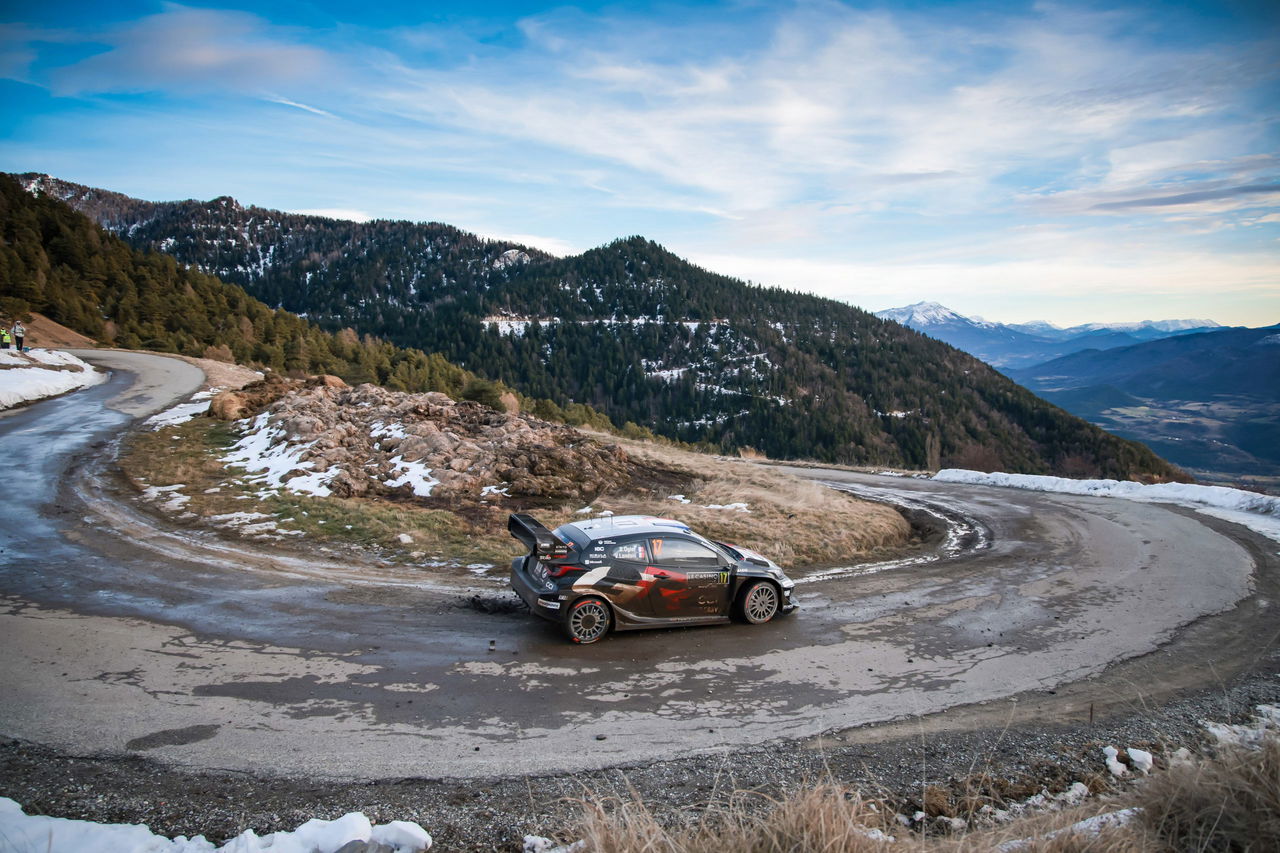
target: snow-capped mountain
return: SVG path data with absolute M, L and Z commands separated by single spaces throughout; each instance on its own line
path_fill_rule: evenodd
M 897 322 L 970 353 L 996 367 L 1028 366 L 1062 354 L 1051 340 L 1010 326 L 989 322 L 977 317 L 966 317 L 936 302 L 920 302 L 912 305 L 876 312 L 876 317 Z
M 876 312 L 879 318 L 895 321 L 968 352 L 997 367 L 1008 369 L 1027 367 L 1087 349 L 1105 350 L 1183 334 L 1222 328 L 1213 320 L 1183 319 L 1118 323 L 1092 323 L 1063 328 L 1045 321 L 1011 324 L 994 323 L 981 318 L 962 315 L 936 302 L 920 302 L 912 305 Z
M 921 331 L 926 327 L 956 324 L 963 325 L 975 325 L 981 327 L 989 327 L 993 325 L 978 318 L 966 317 L 936 302 L 924 301 L 905 306 L 878 312 L 875 314 L 882 319 L 890 319 Z

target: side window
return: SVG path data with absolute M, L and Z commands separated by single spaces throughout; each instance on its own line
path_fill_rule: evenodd
M 655 561 L 665 565 L 680 567 L 714 568 L 720 566 L 721 560 L 715 551 L 699 543 L 683 539 L 663 537 L 651 540 L 650 544 Z
M 637 562 L 648 562 L 648 553 L 644 541 L 635 541 L 616 545 L 610 548 L 609 555 L 612 559 Z

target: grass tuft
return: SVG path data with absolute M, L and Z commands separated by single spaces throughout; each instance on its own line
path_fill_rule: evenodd
M 1176 766 L 1152 778 L 1138 796 L 1144 822 L 1154 836 L 1172 849 L 1206 851 L 1280 851 L 1280 738 L 1269 737 L 1256 749 L 1234 746 L 1223 748 L 1213 760 Z
M 888 829 L 885 820 L 886 810 L 845 787 L 831 783 L 822 783 L 777 800 L 755 792 L 739 791 L 725 802 L 685 813 L 689 821 L 666 825 L 642 801 L 610 799 L 586 801 L 578 836 L 584 840 L 586 850 L 596 853 L 718 853 L 729 850 L 745 853 L 799 853 L 803 851 L 846 851 L 850 853 L 884 850 L 888 837 L 877 834 Z

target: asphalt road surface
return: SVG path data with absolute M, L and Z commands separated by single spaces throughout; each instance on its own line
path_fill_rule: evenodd
M 871 731 L 867 724 L 970 716 L 1008 696 L 1074 695 L 1074 714 L 1083 703 L 1223 677 L 1274 638 L 1277 620 L 1269 606 L 1280 570 L 1275 545 L 1245 529 L 1177 507 L 809 469 L 795 471 L 938 520 L 945 532 L 933 546 L 897 561 L 799 573 L 801 610 L 774 623 L 616 634 L 593 646 L 573 646 L 545 622 L 523 613 L 484 613 L 466 605 L 469 595 L 505 596 L 502 579 L 427 583 L 371 565 L 259 552 L 138 515 L 104 486 L 114 442 L 134 418 L 188 395 L 201 382 L 196 370 L 174 359 L 125 353 L 93 353 L 89 357 L 115 371 L 108 383 L 0 417 L 0 455 L 6 491 L 0 522 L 0 732 L 74 754 L 141 754 L 178 767 L 345 778 L 504 776 L 631 764 L 776 740 Z

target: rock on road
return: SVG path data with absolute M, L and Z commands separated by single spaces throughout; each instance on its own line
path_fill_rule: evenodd
M 0 417 L 0 451 L 9 482 L 22 484 L 0 520 L 0 684 L 0 732 L 76 754 L 143 754 L 175 766 L 347 778 L 506 776 L 638 763 L 912 717 L 1097 678 L 1111 665 L 1194 640 L 1206 648 L 1246 648 L 1271 611 L 1257 605 L 1255 585 L 1275 585 L 1276 551 L 1247 530 L 1176 507 L 796 468 L 796 472 L 874 497 L 909 503 L 969 527 L 969 540 L 926 557 L 801 576 L 799 612 L 770 623 L 618 634 L 590 647 L 573 646 L 542 621 L 523 614 L 486 614 L 461 606 L 470 592 L 503 593 L 500 583 L 473 590 L 447 584 L 363 582 L 357 566 L 331 573 L 280 556 L 244 558 L 201 536 L 173 537 L 91 500 L 97 467 L 131 419 L 186 395 L 201 382 L 182 361 L 140 354 L 83 353 L 116 372 L 107 384 Z

